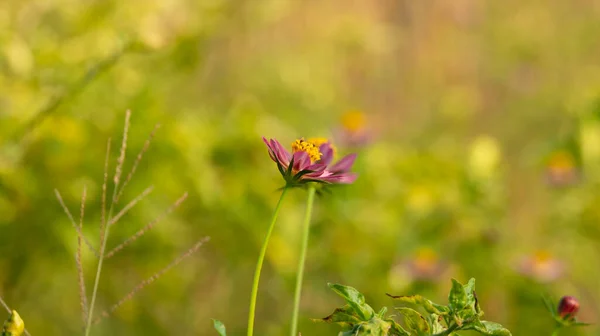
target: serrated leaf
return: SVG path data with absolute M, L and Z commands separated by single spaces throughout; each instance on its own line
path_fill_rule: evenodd
M 349 305 L 345 305 L 344 307 L 335 309 L 333 313 L 326 317 L 321 319 L 314 319 L 314 321 L 321 321 L 331 323 L 337 323 L 343 325 L 350 325 L 355 324 L 361 322 L 360 318 L 356 314 L 353 307 Z
M 220 336 L 226 336 L 226 329 L 224 325 L 221 321 L 214 319 L 213 320 L 213 326 Z
M 430 335 L 430 327 L 426 319 L 419 313 L 413 309 L 404 307 L 399 308 L 395 308 L 403 314 L 405 323 L 408 329 L 414 332 L 418 335 Z
M 481 321 L 481 325 L 475 325 L 474 324 L 473 329 L 479 332 L 484 335 L 493 336 L 512 336 L 511 332 L 498 323 L 487 321 Z M 480 326 L 483 325 L 483 327 Z
M 375 315 L 375 311 L 367 304 L 365 300 L 364 295 L 354 288 L 349 286 L 346 286 L 338 284 L 332 284 L 330 283 L 327 285 L 339 295 L 343 297 L 347 302 L 354 310 L 355 313 L 364 321 L 368 321 Z
M 427 313 L 441 315 L 446 315 L 449 311 L 448 307 L 437 304 L 427 299 L 420 295 L 404 296 L 394 296 L 389 294 L 385 294 L 394 299 L 405 303 L 409 303 L 421 306 Z
M 450 279 L 452 280 L 452 287 L 448 297 L 449 304 L 453 311 L 457 311 L 461 310 L 467 306 L 467 295 L 464 286 L 454 279 Z

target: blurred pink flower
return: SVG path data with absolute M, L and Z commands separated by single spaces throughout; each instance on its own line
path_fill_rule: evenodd
M 338 141 L 347 147 L 358 147 L 366 145 L 372 141 L 372 133 L 368 127 L 364 113 L 357 111 L 351 111 L 344 114 L 341 119 L 340 126 L 335 132 L 337 141 Z
M 566 151 L 556 151 L 549 156 L 546 162 L 546 179 L 550 185 L 560 187 L 572 185 L 578 181 L 581 176 L 580 171 L 572 154 Z
M 277 165 L 288 186 L 298 186 L 310 182 L 316 182 L 328 184 L 351 184 L 356 180 L 357 174 L 350 171 L 356 158 L 356 154 L 349 154 L 332 165 L 335 149 L 328 140 L 320 138 L 304 140 L 303 138 L 297 140 L 292 143 L 292 153 L 288 152 L 277 140 L 273 139 L 266 140 L 263 136 L 263 140 L 267 146 L 271 158 Z
M 543 250 L 539 250 L 532 255 L 526 256 L 522 258 L 518 266 L 519 272 L 524 275 L 540 282 L 552 282 L 562 275 L 564 268 L 562 263 L 556 259 L 547 251 Z
M 432 248 L 423 247 L 416 251 L 412 259 L 407 262 L 407 266 L 413 277 L 418 280 L 434 280 L 444 271 L 445 265 L 442 261 L 437 253 Z

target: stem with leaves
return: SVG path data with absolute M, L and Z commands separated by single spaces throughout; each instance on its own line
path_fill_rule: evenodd
M 307 206 L 303 225 L 302 242 L 300 253 L 295 290 L 293 311 L 292 315 L 291 336 L 297 336 L 299 308 L 300 304 L 303 277 L 305 262 L 307 251 L 310 228 L 310 222 L 316 190 L 314 185 L 310 184 L 309 186 L 308 195 Z

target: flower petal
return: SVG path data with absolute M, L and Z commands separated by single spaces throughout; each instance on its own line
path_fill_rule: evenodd
M 314 173 L 320 173 L 324 172 L 327 167 L 327 165 L 322 163 L 314 163 L 316 164 L 309 165 L 307 168 L 307 170 L 311 170 L 313 174 Z
M 291 154 L 276 140 L 271 138 L 270 142 L 279 163 L 283 166 L 287 168 L 289 165 L 291 158 Z
M 330 143 L 323 143 L 319 148 L 319 150 L 322 154 L 321 158 L 319 162 L 328 165 L 332 162 L 334 154 L 333 148 L 331 147 Z
M 300 152 L 295 152 L 293 155 L 293 170 L 297 172 L 305 170 L 310 166 L 310 158 L 309 154 L 303 151 L 298 151 Z
M 350 184 L 354 182 L 357 178 L 359 174 L 349 172 L 345 173 L 335 174 L 327 176 L 322 176 L 315 178 L 314 179 L 329 183 L 336 184 Z
M 348 172 L 351 168 L 356 158 L 357 154 L 353 153 L 346 156 L 340 160 L 327 170 L 331 171 L 335 173 L 342 172 Z
M 275 162 L 278 162 L 277 157 L 276 159 L 275 154 L 273 148 L 272 149 L 271 145 L 267 139 L 263 136 L 262 139 L 264 143 L 265 143 L 268 148 L 269 155 L 271 159 Z
M 314 178 L 322 176 L 325 173 L 326 165 L 317 163 L 318 164 L 313 164 L 306 168 L 306 170 L 311 171 L 303 175 L 303 177 L 308 178 Z

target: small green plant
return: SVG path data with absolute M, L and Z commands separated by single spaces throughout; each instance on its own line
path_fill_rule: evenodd
M 572 296 L 563 296 L 557 305 L 554 305 L 551 299 L 544 297 L 544 303 L 548 311 L 549 311 L 556 323 L 555 329 L 552 335 L 558 335 L 561 329 L 571 327 L 586 326 L 590 324 L 577 321 L 576 316 L 579 311 L 580 306 L 578 300 Z
M 386 316 L 387 308 L 383 307 L 378 313 L 365 301 L 364 295 L 354 288 L 337 284 L 328 284 L 330 288 L 346 300 L 346 305 L 336 309 L 330 316 L 315 320 L 339 324 L 345 328 L 338 336 L 434 336 L 457 335 L 456 331 L 467 330 L 474 330 L 484 335 L 497 336 L 510 336 L 511 332 L 498 323 L 482 320 L 483 312 L 480 307 L 475 291 L 475 279 L 471 278 L 467 284 L 463 285 L 452 278 L 452 288 L 448 297 L 448 305 L 437 304 L 419 295 L 401 296 L 387 295 L 394 299 L 414 306 L 422 312 L 405 306 L 396 308 L 403 317 L 404 327 L 393 319 L 391 315 Z
M 24 322 L 16 311 L 12 310 L 8 318 L 4 323 L 2 331 L 1 336 L 19 336 L 23 335 L 24 331 L 25 331 Z

